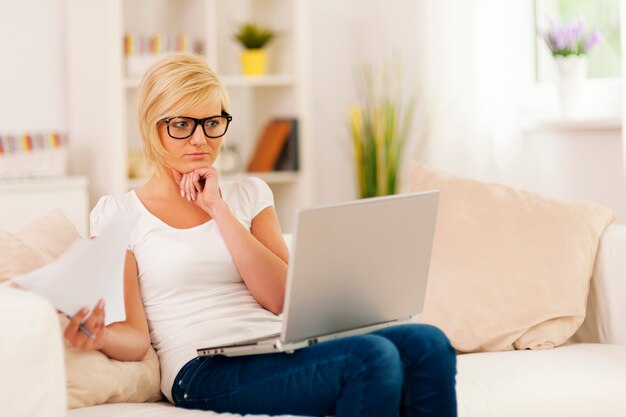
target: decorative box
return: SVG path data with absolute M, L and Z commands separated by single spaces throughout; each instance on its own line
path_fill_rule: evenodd
M 34 178 L 66 176 L 67 172 L 67 149 L 65 137 L 56 132 L 46 133 L 26 133 L 18 135 L 0 135 L 0 179 Z

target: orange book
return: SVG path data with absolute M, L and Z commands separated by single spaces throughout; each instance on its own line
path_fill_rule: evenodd
M 275 120 L 270 122 L 266 125 L 262 134 L 259 138 L 254 152 L 248 167 L 248 171 L 253 172 L 257 172 L 272 171 L 291 132 L 292 124 L 290 121 L 282 120 Z

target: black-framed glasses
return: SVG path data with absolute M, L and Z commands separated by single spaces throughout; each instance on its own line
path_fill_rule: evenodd
M 220 116 L 214 116 L 202 119 L 198 119 L 184 116 L 180 116 L 162 119 L 161 121 L 167 125 L 167 129 L 169 136 L 175 139 L 187 139 L 193 135 L 198 125 L 201 125 L 205 136 L 212 139 L 221 137 L 225 134 L 232 119 L 231 115 L 223 111 Z

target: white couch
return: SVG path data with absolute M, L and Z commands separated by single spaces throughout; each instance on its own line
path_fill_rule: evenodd
M 457 393 L 460 417 L 626 417 L 626 226 L 613 225 L 607 229 L 602 238 L 589 297 L 587 317 L 582 327 L 567 345 L 544 351 L 514 351 L 458 355 Z M 169 403 L 108 404 L 65 411 L 63 354 L 61 333 L 49 332 L 50 328 L 58 325 L 54 309 L 46 301 L 28 293 L 0 287 L 0 335 L 12 335 L 0 342 L 0 369 L 2 376 L 0 416 L 15 417 L 156 417 L 217 416 L 215 413 L 175 409 Z

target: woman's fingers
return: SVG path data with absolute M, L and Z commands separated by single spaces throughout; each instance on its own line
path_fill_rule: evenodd
M 80 347 L 84 341 L 80 334 L 81 332 L 80 327 L 82 322 L 89 311 L 85 306 L 77 313 L 72 317 L 70 317 L 70 321 L 66 327 L 64 333 L 65 338 L 68 340 L 73 347 Z
M 70 342 L 73 347 L 87 350 L 98 349 L 103 346 L 103 342 L 105 330 L 104 321 L 104 301 L 100 300 L 90 315 L 85 319 L 89 311 L 86 307 L 82 309 L 70 319 L 69 323 L 66 327 L 64 334 L 65 338 Z
M 194 195 L 193 194 L 192 195 L 193 185 L 191 181 L 191 173 L 186 173 L 184 174 L 183 174 L 179 184 L 181 191 L 181 196 L 191 202 L 193 199 Z
M 192 173 L 191 180 L 194 197 L 194 202 L 198 197 L 198 195 L 202 193 L 204 188 L 205 183 L 205 179 L 204 178 L 199 172 L 195 171 Z
M 79 328 L 80 324 L 88 312 L 88 309 L 85 307 L 80 310 L 72 317 L 70 317 L 70 321 L 65 329 L 64 335 L 67 339 L 71 341 L 74 337 Z
M 206 180 L 199 175 L 200 174 L 195 174 L 194 177 L 193 181 L 194 187 L 197 192 L 198 193 L 202 193 L 204 187 L 205 181 Z
M 96 306 L 91 314 L 83 324 L 83 331 L 90 339 L 95 340 L 99 330 L 102 326 L 104 322 L 104 300 L 100 300 Z M 89 336 L 91 333 L 91 337 Z
M 179 185 L 181 197 L 189 200 L 189 196 L 187 186 L 187 178 L 188 174 L 179 174 L 180 178 L 176 180 L 177 184 Z
M 187 174 L 187 187 L 189 195 L 190 201 L 195 201 L 196 197 L 196 192 L 195 187 L 193 182 L 194 180 L 195 172 L 190 172 L 192 173 Z
M 183 178 L 184 180 L 184 174 L 182 174 L 174 169 L 171 169 L 175 182 L 179 185 L 181 197 L 185 197 L 184 187 L 184 183 Z
M 179 185 L 182 178 L 183 175 L 179 172 L 174 169 L 171 169 L 172 173 L 174 177 L 175 182 Z
M 217 170 L 212 167 L 208 167 L 195 170 L 191 172 L 183 174 L 176 172 L 175 179 L 179 186 L 181 193 L 181 197 L 186 198 L 188 201 L 193 202 L 197 200 L 200 194 L 204 194 L 204 190 L 208 188 L 213 193 L 218 189 Z
M 106 329 L 104 324 L 105 322 L 105 305 L 104 300 L 100 300 L 93 312 L 83 324 L 83 332 L 88 338 L 83 345 L 83 349 L 98 349 L 102 347 L 104 336 Z

